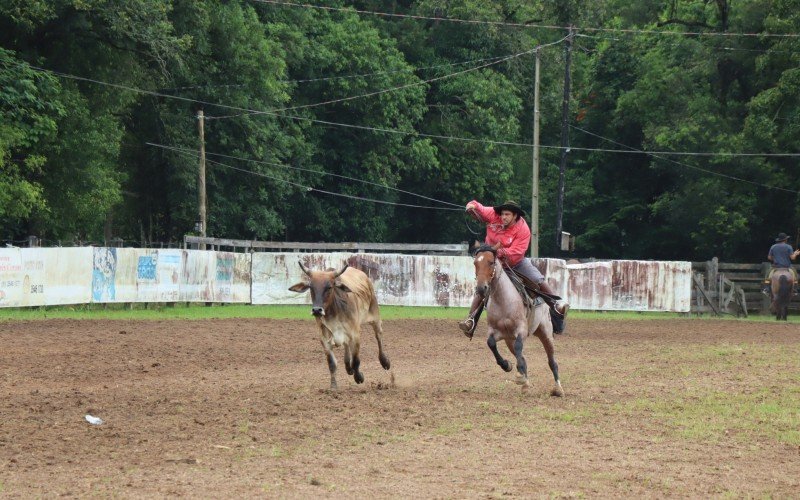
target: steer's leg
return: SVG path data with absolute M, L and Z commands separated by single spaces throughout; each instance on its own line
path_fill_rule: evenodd
M 321 342 L 326 355 L 330 373 L 330 389 L 334 390 L 338 389 L 335 374 L 337 368 L 337 364 L 335 358 L 332 348 L 332 345 L 324 340 L 321 341 Z
M 344 362 L 346 371 L 348 375 L 353 375 L 352 355 L 349 343 L 345 343 L 344 348 Z
M 364 382 L 364 378 L 363 374 L 360 370 L 360 359 L 359 355 L 360 349 L 360 341 L 357 339 L 352 339 L 352 366 L 354 379 L 358 385 Z
M 370 323 L 374 331 L 378 346 L 379 352 L 379 359 L 382 367 L 386 370 L 390 370 L 390 362 L 389 358 L 385 354 L 383 349 L 382 338 L 382 323 L 380 319 L 375 319 Z

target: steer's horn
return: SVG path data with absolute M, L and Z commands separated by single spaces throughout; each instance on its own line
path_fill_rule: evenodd
M 303 261 L 298 261 L 298 263 L 302 271 L 310 278 L 311 278 L 311 274 L 310 273 L 305 267 L 302 262 Z
M 338 278 L 349 266 L 347 263 L 345 263 L 343 268 L 334 276 L 334 279 Z

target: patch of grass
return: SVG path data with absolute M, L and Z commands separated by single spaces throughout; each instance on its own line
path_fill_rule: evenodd
M 664 423 L 679 435 L 687 439 L 714 442 L 729 438 L 747 442 L 760 438 L 767 438 L 783 444 L 800 445 L 800 392 L 786 387 L 775 389 L 765 389 L 748 394 L 713 391 L 699 393 L 694 397 L 679 397 L 641 398 L 621 407 L 623 412 L 648 413 L 656 420 Z
M 58 319 L 87 319 L 144 320 L 195 320 L 243 318 L 296 319 L 313 320 L 308 305 L 261 305 L 239 304 L 215 304 L 208 306 L 198 303 L 188 303 L 181 302 L 173 304 L 160 303 L 127 305 L 123 304 L 91 304 L 68 306 L 57 306 L 26 308 L 0 308 L 0 321 Z M 682 313 L 600 311 L 579 311 L 572 310 L 569 318 L 592 321 L 597 320 L 626 320 L 661 320 L 702 321 L 713 319 L 730 321 L 775 322 L 773 318 L 766 316 L 751 316 L 746 319 L 739 319 L 729 316 L 719 318 L 690 316 Z M 381 309 L 381 315 L 383 320 L 408 319 L 445 319 L 454 320 L 463 319 L 467 314 L 467 308 L 455 307 L 421 307 L 389 306 L 383 305 Z M 800 316 L 790 316 L 790 322 L 800 323 Z
M 442 436 L 447 436 L 459 434 L 464 431 L 468 431 L 473 429 L 473 422 L 451 422 L 439 426 L 434 430 L 434 434 Z

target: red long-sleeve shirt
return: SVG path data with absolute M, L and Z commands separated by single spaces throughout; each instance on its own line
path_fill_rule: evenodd
M 487 232 L 485 242 L 490 245 L 494 245 L 499 242 L 503 245 L 497 252 L 497 256 L 507 264 L 512 267 L 519 263 L 525 256 L 531 239 L 531 232 L 524 218 L 520 217 L 509 228 L 504 228 L 500 215 L 496 214 L 493 207 L 487 207 L 474 200 L 468 203 L 475 206 L 475 212 L 482 221 L 487 224 Z

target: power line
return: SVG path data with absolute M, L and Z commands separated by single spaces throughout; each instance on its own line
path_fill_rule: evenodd
M 233 118 L 246 115 L 257 114 L 268 114 L 271 112 L 278 112 L 304 109 L 348 101 L 397 91 L 419 86 L 474 71 L 504 62 L 536 51 L 545 46 L 543 45 L 530 50 L 507 56 L 497 60 L 474 67 L 441 76 L 404 85 L 367 93 L 359 95 L 325 101 L 316 103 L 294 106 L 266 111 L 256 111 L 249 113 L 244 113 L 225 115 L 214 117 L 209 116 L 208 119 L 220 119 Z M 561 40 L 546 45 L 552 45 L 560 42 L 563 38 Z
M 499 56 L 488 58 L 484 58 L 458 62 L 415 68 L 359 74 L 336 76 L 306 79 L 286 80 L 281 80 L 280 83 L 305 83 L 343 79 L 348 79 L 370 77 L 401 73 L 411 73 L 445 67 L 450 67 L 459 65 L 476 63 L 480 62 L 497 60 L 506 57 L 511 57 L 512 55 L 507 56 Z
M 433 138 L 437 139 L 531 148 L 533 144 L 508 141 L 502 141 L 423 133 L 415 131 L 404 131 L 321 120 L 269 111 L 263 111 L 179 96 L 141 89 L 133 87 L 64 73 L 30 65 L 28 67 L 37 71 L 49 73 L 63 78 L 87 82 L 142 94 L 169 99 L 243 112 L 243 114 L 266 115 L 341 127 L 404 135 Z M 647 154 L 699 156 L 720 156 L 733 157 L 742 156 L 765 157 L 800 157 L 800 153 L 739 153 L 658 151 L 643 151 L 632 148 L 628 150 L 597 148 L 590 148 L 570 146 L 571 150 L 580 151 L 618 153 L 623 154 Z M 540 145 L 546 149 L 561 149 L 560 146 Z
M 388 205 L 412 208 L 420 208 L 432 210 L 463 211 L 463 208 L 436 207 L 392 202 L 384 200 L 369 198 L 342 193 L 324 190 L 305 185 L 266 174 L 233 166 L 214 160 L 207 159 L 207 162 L 213 164 L 226 168 L 266 178 L 301 188 L 309 192 L 315 192 L 362 201 Z M 192 154 L 181 151 L 175 151 L 179 154 L 189 155 Z
M 497 60 L 508 56 L 497 56 L 493 57 L 476 59 L 417 68 L 410 68 L 388 71 L 381 71 L 368 73 L 344 75 L 304 79 L 277 80 L 278 83 L 283 83 L 287 84 L 296 83 L 307 83 L 345 79 L 364 78 L 401 73 L 411 74 L 420 71 L 475 63 L 480 62 Z M 205 85 L 193 85 L 158 89 L 163 92 L 170 91 L 192 90 L 211 88 L 237 88 L 246 87 L 246 84 L 209 84 Z
M 762 49 L 758 49 L 738 47 L 707 45 L 703 45 L 702 48 L 710 50 L 729 52 L 733 52 L 737 51 L 759 53 L 783 53 L 794 54 L 800 52 L 800 51 L 770 48 Z M 621 38 L 616 38 L 608 36 L 602 36 L 583 34 L 579 33 L 574 36 L 590 39 L 608 41 L 625 41 Z M 657 46 L 667 45 L 673 47 L 679 47 L 678 42 L 663 42 Z M 654 48 L 654 45 L 649 45 L 648 48 Z
M 252 0 L 256 2 L 291 7 L 298 7 L 332 11 L 337 11 L 394 18 L 400 18 L 444 22 L 449 22 L 479 25 L 504 26 L 510 27 L 557 30 L 567 30 L 571 27 L 566 26 L 526 23 L 518 23 L 503 21 L 472 20 L 432 16 L 413 15 L 363 10 L 353 8 L 335 7 L 289 2 L 278 0 Z M 674 35 L 734 37 L 738 36 L 747 37 L 774 37 L 797 38 L 800 34 L 794 33 L 753 33 L 731 32 L 683 32 L 660 30 L 584 27 L 575 26 L 573 30 L 595 32 L 610 32 L 636 34 L 655 34 Z
M 577 127 L 571 125 L 570 127 L 587 134 L 623 147 L 646 154 L 658 159 L 675 164 L 714 175 L 771 189 L 789 192 L 791 193 L 800 194 L 800 191 L 793 190 L 776 186 L 769 185 L 714 171 L 676 161 L 668 158 L 664 158 L 655 153 L 637 149 L 624 144 Z
M 207 155 L 253 163 L 273 166 L 281 168 L 312 173 L 319 175 L 334 177 L 383 188 L 389 190 L 406 194 L 439 203 L 456 207 L 461 207 L 461 205 L 437 199 L 416 193 L 373 182 L 338 174 L 291 166 L 278 163 L 264 161 L 210 152 L 206 151 L 205 154 Z M 146 145 L 157 147 L 177 152 L 199 154 L 200 150 L 194 150 L 190 149 L 147 142 Z

